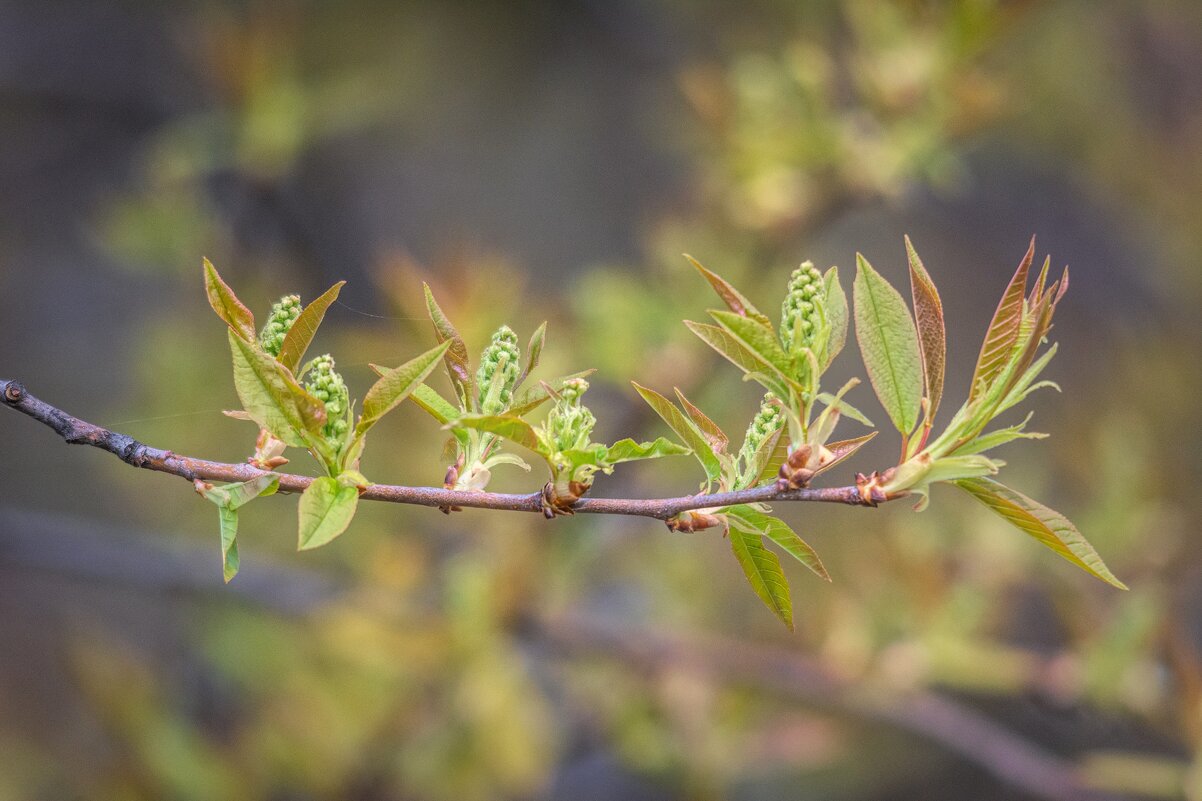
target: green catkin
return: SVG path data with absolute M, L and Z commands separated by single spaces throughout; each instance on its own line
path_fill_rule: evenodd
M 769 391 L 764 397 L 760 408 L 748 427 L 739 455 L 740 463 L 745 466 L 750 465 L 766 440 L 782 428 L 784 421 L 779 405 L 774 394 Z
M 825 314 L 825 289 L 823 275 L 808 260 L 793 272 L 789 281 L 787 294 L 782 306 L 780 336 L 786 351 L 792 352 L 813 346 L 817 333 Z
M 493 335 L 489 346 L 483 351 L 477 373 L 477 383 L 479 394 L 480 410 L 486 414 L 497 414 L 509 408 L 520 373 L 520 351 L 516 334 L 507 326 L 503 325 Z
M 548 417 L 547 424 L 547 432 L 556 450 L 563 451 L 587 447 L 590 442 L 590 436 L 596 422 L 595 417 L 589 409 L 581 404 L 581 397 L 590 386 L 582 377 L 566 381 L 560 390 L 559 396 Z
M 261 331 L 259 337 L 260 344 L 263 350 L 274 357 L 280 354 L 286 335 L 301 313 L 301 303 L 298 295 L 288 295 L 283 297 L 273 305 L 267 321 Z
M 305 389 L 324 404 L 327 417 L 327 421 L 323 429 L 323 435 L 332 444 L 341 443 L 348 429 L 347 414 L 349 403 L 349 394 L 343 378 L 335 371 L 335 361 L 328 353 L 313 360 L 309 367 L 305 384 Z

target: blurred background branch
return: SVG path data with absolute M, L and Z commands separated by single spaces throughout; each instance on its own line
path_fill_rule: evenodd
M 1015 484 L 1071 516 L 1133 590 L 1113 594 L 966 505 L 938 494 L 924 515 L 892 507 L 868 516 L 812 504 L 785 514 L 822 555 L 834 584 L 795 578 L 798 634 L 788 637 L 745 590 L 722 542 L 667 533 L 633 539 L 624 518 L 576 516 L 552 539 L 529 515 L 451 516 L 377 503 L 319 556 L 292 553 L 293 509 L 253 504 L 242 522 L 243 573 L 219 593 L 220 564 L 210 505 L 89 449 L 45 448 L 45 433 L 10 414 L 0 420 L 0 798 L 358 799 L 635 798 L 1010 799 L 1040 797 L 932 740 L 843 707 L 796 704 L 717 675 L 725 641 L 818 664 L 845 687 L 899 687 L 897 698 L 938 694 L 1018 737 L 1076 786 L 1118 796 L 1202 800 L 1202 507 L 1190 479 L 1199 474 L 1202 243 L 1202 6 L 1192 0 L 1105 5 L 1078 0 L 516 3 L 87 2 L 0 4 L 0 366 L 93 421 L 148 442 L 230 463 L 246 458 L 253 432 L 219 414 L 235 402 L 221 330 L 200 298 L 197 264 L 207 254 L 257 309 L 289 290 L 309 299 L 336 279 L 350 279 L 314 348 L 355 355 L 339 365 L 359 397 L 373 378 L 367 363 L 397 363 L 432 344 L 419 287 L 427 279 L 473 349 L 503 322 L 527 331 L 549 314 L 548 375 L 595 366 L 599 433 L 662 432 L 624 380 L 680 388 L 730 431 L 746 425 L 759 399 L 678 323 L 711 305 L 709 291 L 678 255 L 687 250 L 766 304 L 801 259 L 848 268 L 857 248 L 895 283 L 905 271 L 901 234 L 909 232 L 940 287 L 949 324 L 949 386 L 967 386 L 983 320 L 1031 234 L 1073 270 L 1074 289 L 1057 318 L 1059 395 L 1038 401 L 1037 420 L 1056 435 L 1037 452 L 1017 443 L 1007 455 Z M 584 648 L 554 657 L 524 641 L 543 622 L 581 620 L 635 637 L 649 619 L 702 648 L 694 667 L 651 669 Z M 417 486 L 440 483 L 442 434 L 414 411 L 382 423 L 366 473 Z M 696 485 L 687 461 L 618 473 L 605 491 L 628 497 L 678 496 Z M 878 436 L 848 472 L 894 458 L 897 444 Z M 845 355 L 830 380 L 851 377 L 856 360 Z M 869 392 L 850 398 L 873 413 Z

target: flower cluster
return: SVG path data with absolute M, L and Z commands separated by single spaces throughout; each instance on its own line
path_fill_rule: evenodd
M 299 316 L 302 310 L 299 295 L 288 295 L 283 297 L 273 305 L 267 321 L 259 335 L 260 344 L 263 350 L 274 357 L 279 355 L 288 332 Z
M 335 371 L 335 361 L 328 353 L 313 360 L 306 370 L 307 379 L 305 383 L 305 389 L 324 404 L 327 416 L 327 421 L 322 432 L 330 443 L 340 443 L 347 432 L 348 422 L 349 394 L 343 378 Z
M 808 260 L 792 273 L 788 286 L 787 294 L 782 306 L 780 337 L 787 351 L 796 352 L 813 346 L 821 325 L 825 317 L 825 295 L 823 275 Z
M 490 343 L 483 352 L 477 374 L 480 410 L 485 414 L 497 414 L 509 408 L 520 374 L 520 352 L 516 335 L 508 325 L 502 325 L 493 335 Z
M 595 417 L 589 409 L 581 404 L 581 397 L 589 387 L 588 382 L 580 377 L 565 382 L 547 419 L 546 430 L 552 446 L 557 451 L 565 451 L 585 448 L 589 445 L 591 433 L 596 423 Z
M 765 394 L 759 410 L 749 425 L 739 455 L 741 465 L 753 465 L 757 453 L 767 440 L 782 428 L 785 422 L 781 411 L 779 402 L 774 393 L 769 392 Z

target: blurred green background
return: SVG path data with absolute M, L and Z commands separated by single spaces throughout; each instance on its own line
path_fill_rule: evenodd
M 0 799 L 1060 799 L 1137 797 L 1202 800 L 1202 545 L 1199 502 L 1202 214 L 1202 3 L 1162 2 L 830 0 L 340 3 L 0 2 L 0 373 L 72 413 L 180 453 L 239 462 L 253 449 L 254 430 L 219 413 L 236 405 L 222 326 L 204 302 L 199 261 L 207 254 L 259 315 L 288 290 L 310 299 L 336 279 L 350 280 L 319 338 L 361 397 L 372 378 L 367 362 L 397 364 L 433 344 L 419 288 L 428 279 L 474 351 L 505 321 L 524 339 L 543 318 L 551 321 L 542 377 L 594 366 L 599 438 L 666 433 L 626 382 L 681 388 L 730 431 L 742 431 L 759 396 L 682 326 L 715 302 L 680 254 L 688 251 L 772 309 L 798 261 L 851 268 L 856 250 L 904 287 L 903 233 L 909 233 L 941 289 L 950 329 L 947 416 L 963 399 L 985 324 L 1030 235 L 1074 276 L 1054 334 L 1062 349 L 1050 372 L 1065 391 L 1036 396 L 1036 427 L 1053 438 L 1009 446 L 1007 481 L 1071 516 L 1132 591 L 1116 593 L 953 493 L 936 491 L 930 511 L 787 507 L 782 514 L 825 558 L 832 586 L 789 564 L 799 631 L 789 635 L 757 601 L 721 539 L 623 518 L 560 519 L 366 504 L 349 533 L 319 552 L 294 553 L 295 503 L 269 498 L 242 514 L 242 574 L 222 585 L 215 510 L 178 479 L 129 469 L 97 450 L 70 448 L 28 418 L 0 413 Z M 411 405 L 376 429 L 363 468 L 377 482 L 440 484 L 441 432 Z M 700 472 L 684 458 L 620 469 L 596 494 L 651 497 L 693 491 Z M 855 470 L 884 466 L 898 446 L 886 433 L 856 458 Z M 864 372 L 853 347 L 836 363 L 831 384 Z M 498 471 L 497 489 L 534 490 L 525 474 Z M 849 399 L 884 419 L 865 385 Z

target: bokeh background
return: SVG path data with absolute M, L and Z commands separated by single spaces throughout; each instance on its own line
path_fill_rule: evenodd
M 1202 5 L 1193 0 L 1097 3 L 1090 0 L 862 0 L 164 3 L 95 0 L 0 3 L 0 373 L 75 414 L 177 452 L 238 462 L 252 450 L 254 430 L 219 413 L 236 405 L 223 328 L 204 302 L 199 261 L 207 254 L 259 315 L 288 290 L 310 299 L 338 278 L 350 281 L 319 338 L 360 396 L 372 379 L 367 362 L 397 363 L 434 344 L 419 298 L 428 279 L 474 350 L 504 321 L 524 339 L 542 319 L 551 321 L 543 377 L 594 366 L 600 438 L 666 433 L 626 382 L 681 388 L 732 432 L 742 432 L 758 394 L 683 327 L 715 301 L 679 254 L 689 251 L 771 310 L 799 260 L 851 270 L 857 249 L 904 287 L 903 233 L 909 233 L 941 288 L 950 328 L 948 416 L 963 398 L 986 319 L 1031 236 L 1074 276 L 1054 334 L 1062 349 L 1050 372 L 1065 391 L 1036 396 L 1036 427 L 1053 438 L 1008 446 L 1007 482 L 1070 515 L 1132 591 L 1114 592 L 951 491 L 936 492 L 929 511 L 789 507 L 782 513 L 825 558 L 833 585 L 788 564 L 799 628 L 791 635 L 757 602 L 720 537 L 674 534 L 649 521 L 584 517 L 547 523 L 533 516 L 366 505 L 349 533 L 319 552 L 294 553 L 295 505 L 288 497 L 255 502 L 242 514 L 242 574 L 222 585 L 215 510 L 178 479 L 129 469 L 102 452 L 69 447 L 25 417 L 0 413 L 0 799 L 1019 799 L 1202 798 L 1202 553 L 1199 494 L 1202 216 Z M 440 484 L 441 432 L 411 405 L 376 429 L 363 469 L 379 482 Z M 647 497 L 691 491 L 700 475 L 689 459 L 622 468 L 595 493 Z M 898 447 L 886 434 L 856 458 L 856 470 L 884 466 Z M 852 347 L 835 364 L 836 379 L 864 373 Z M 512 470 L 495 487 L 528 491 L 538 482 Z M 850 400 L 884 419 L 865 385 Z

